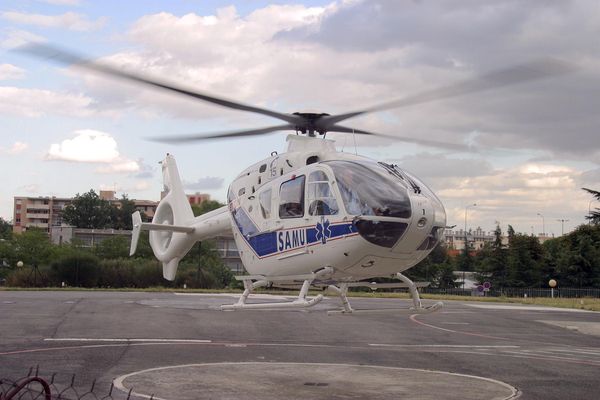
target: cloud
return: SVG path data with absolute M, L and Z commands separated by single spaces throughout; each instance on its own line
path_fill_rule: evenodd
M 0 14 L 0 17 L 14 23 L 30 25 L 46 28 L 60 28 L 75 31 L 90 31 L 99 29 L 104 26 L 107 20 L 104 16 L 94 21 L 89 20 L 86 16 L 73 12 L 69 12 L 59 15 L 50 15 L 34 14 L 11 11 L 5 11 Z
M 223 8 L 211 15 L 187 14 L 180 16 L 165 12 L 143 16 L 133 23 L 127 34 L 134 49 L 113 54 L 102 59 L 124 69 L 176 82 L 187 87 L 286 112 L 311 109 L 334 113 L 366 108 L 372 105 L 473 78 L 490 71 L 550 55 L 569 60 L 582 67 L 577 74 L 356 118 L 347 122 L 350 126 L 388 134 L 448 142 L 472 143 L 493 148 L 523 149 L 529 148 L 547 152 L 548 156 L 599 161 L 597 128 L 600 124 L 600 115 L 595 109 L 597 94 L 600 90 L 600 43 L 594 39 L 600 35 L 600 11 L 587 2 L 533 2 L 526 7 L 517 0 L 485 1 L 458 0 L 450 6 L 442 2 L 388 1 L 363 2 L 347 1 L 316 7 L 297 5 L 271 5 L 241 16 L 234 7 Z M 245 113 L 237 113 L 200 102 L 146 90 L 86 74 L 85 83 L 100 103 L 115 109 L 137 107 L 152 113 L 195 119 L 222 118 L 233 128 L 263 125 Z M 381 145 L 383 141 L 357 136 L 358 145 Z
M 72 161 L 81 162 L 96 162 L 105 163 L 112 162 L 118 159 L 120 155 L 118 149 L 117 143 L 112 136 L 106 133 L 89 129 L 75 131 L 76 136 L 71 139 L 65 139 L 59 144 L 52 144 L 45 159 L 52 160 Z
M 146 164 L 141 158 L 140 160 L 138 160 L 139 169 L 138 173 L 133 176 L 137 179 L 145 179 L 150 178 L 154 176 L 155 168 L 150 165 Z
M 22 153 L 30 146 L 26 143 L 17 141 L 9 148 L 5 148 L 1 146 L 0 147 L 0 154 L 15 155 L 17 155 Z
M 151 184 L 147 181 L 142 181 L 136 183 L 133 188 L 134 191 L 143 191 L 147 190 L 151 188 Z
M 401 168 L 413 173 L 418 172 L 420 176 L 427 180 L 433 179 L 437 179 L 441 180 L 452 177 L 474 177 L 488 174 L 493 171 L 493 167 L 491 163 L 484 159 L 451 157 L 444 155 L 429 153 L 417 153 L 419 154 L 410 155 L 395 161 Z
M 130 160 L 121 156 L 119 152 L 116 140 L 110 135 L 104 132 L 88 129 L 74 131 L 75 135 L 73 138 L 64 140 L 60 143 L 51 145 L 46 155 L 46 160 L 94 163 L 106 164 L 97 168 L 95 172 L 104 173 L 132 173 L 141 170 L 138 162 Z
M 25 71 L 22 69 L 11 64 L 5 64 L 0 64 L 0 80 L 9 80 L 22 79 L 25 75 Z
M 46 42 L 45 38 L 27 31 L 21 30 L 12 29 L 8 31 L 7 37 L 0 42 L 0 46 L 7 49 L 11 49 L 19 47 L 24 45 L 28 43 L 36 42 L 41 43 Z
M 96 172 L 103 173 L 131 173 L 139 171 L 140 167 L 136 161 L 128 160 L 120 160 L 112 163 L 107 166 L 100 167 L 96 169 Z
M 445 206 L 448 214 L 448 224 L 462 227 L 464 222 L 465 206 L 477 202 L 477 207 L 468 209 L 468 227 L 481 226 L 489 230 L 498 220 L 505 229 L 507 224 L 512 224 L 519 231 L 530 233 L 532 225 L 537 232 L 542 232 L 541 219 L 537 213 L 545 215 L 548 232 L 560 233 L 560 227 L 553 222 L 558 218 L 570 219 L 574 226 L 583 223 L 587 210 L 588 200 L 580 187 L 582 172 L 572 167 L 555 163 L 523 163 L 510 168 L 495 168 L 479 172 L 475 171 L 468 174 L 434 178 L 433 187 Z
M 4 86 L 0 86 L 0 113 L 12 116 L 35 117 L 40 117 L 49 114 L 54 114 L 70 116 L 84 117 L 95 113 L 92 107 L 95 104 L 91 98 L 82 94 L 64 93 L 56 92 L 48 90 L 23 88 Z
M 462 141 L 471 131 L 480 132 L 477 142 L 489 146 L 513 149 L 526 147 L 547 150 L 554 156 L 576 159 L 583 157 L 590 161 L 599 160 L 597 127 L 600 123 L 600 117 L 595 110 L 600 84 L 600 76 L 597 72 L 600 64 L 600 43 L 596 39 L 600 33 L 600 8 L 585 2 L 568 1 L 556 2 L 530 2 L 525 6 L 517 0 L 485 1 L 474 2 L 470 0 L 454 1 L 451 6 L 443 2 L 406 1 L 347 2 L 322 17 L 316 24 L 297 27 L 277 34 L 275 38 L 296 47 L 301 43 L 311 46 L 319 45 L 339 54 L 339 60 L 369 53 L 375 61 L 368 79 L 374 82 L 388 80 L 390 89 L 399 91 L 394 95 L 385 92 L 381 99 L 399 98 L 431 88 L 443 86 L 481 75 L 488 71 L 526 62 L 533 59 L 550 56 L 568 60 L 581 69 L 572 75 L 414 107 L 387 113 L 396 116 L 405 130 L 414 136 L 440 140 L 447 139 Z
M 205 176 L 207 177 L 200 178 L 193 182 L 184 182 L 183 186 L 185 189 L 198 191 L 203 190 L 208 190 L 219 189 L 223 186 L 224 178 L 218 177 L 213 177 Z
M 21 191 L 23 191 L 30 194 L 38 194 L 40 191 L 40 185 L 38 184 L 26 184 L 28 185 L 20 186 L 17 189 Z

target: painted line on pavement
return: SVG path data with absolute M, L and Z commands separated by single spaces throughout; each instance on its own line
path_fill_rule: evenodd
M 62 341 L 65 342 L 133 342 L 162 343 L 164 342 L 169 343 L 211 343 L 213 340 L 193 339 L 179 339 L 157 338 L 45 338 L 44 341 L 49 341 L 58 342 Z
M 420 314 L 413 314 L 408 318 L 412 321 L 420 325 L 439 330 L 447 332 L 465 335 L 486 338 L 490 339 L 503 340 L 511 340 L 508 338 L 500 337 L 470 332 L 458 331 L 429 324 L 420 321 L 415 318 Z

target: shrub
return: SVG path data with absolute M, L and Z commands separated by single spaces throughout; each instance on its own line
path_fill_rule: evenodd
M 98 280 L 100 275 L 99 262 L 97 257 L 88 253 L 76 253 L 67 255 L 52 263 L 52 270 L 55 280 L 59 282 L 65 282 L 70 286 L 93 287 L 97 286 Z

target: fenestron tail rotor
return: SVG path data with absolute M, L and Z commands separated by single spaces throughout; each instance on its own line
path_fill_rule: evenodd
M 101 74 L 127 80 L 131 82 L 164 90 L 231 109 L 269 116 L 286 122 L 286 124 L 253 129 L 203 134 L 192 134 L 152 138 L 152 140 L 173 143 L 180 143 L 212 139 L 252 136 L 267 134 L 278 131 L 289 130 L 310 136 L 324 135 L 328 132 L 337 132 L 388 137 L 396 140 L 444 148 L 463 150 L 473 150 L 469 147 L 464 145 L 400 136 L 377 133 L 338 125 L 342 121 L 370 113 L 422 104 L 466 95 L 531 81 L 549 78 L 572 72 L 577 68 L 571 64 L 553 59 L 544 59 L 493 71 L 489 73 L 451 85 L 426 91 L 385 103 L 355 111 L 334 115 L 312 112 L 283 113 L 230 100 L 197 91 L 141 74 L 128 72 L 103 62 L 91 60 L 73 52 L 45 44 L 34 43 L 19 47 L 17 51 L 40 58 L 50 59 L 64 65 L 74 65 Z

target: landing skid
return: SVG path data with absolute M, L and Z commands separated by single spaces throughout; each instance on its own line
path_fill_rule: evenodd
M 423 307 L 418 291 L 418 286 L 425 286 L 428 284 L 417 284 L 401 273 L 397 273 L 396 277 L 400 279 L 403 283 L 380 284 L 365 282 L 361 282 L 343 283 L 338 286 L 330 285 L 328 288 L 339 295 L 342 302 L 342 309 L 327 312 L 329 315 L 340 314 L 358 314 L 381 313 L 398 313 L 421 314 L 431 313 L 437 311 L 443 307 L 443 303 L 439 302 L 427 307 Z M 397 309 L 374 309 L 356 310 L 352 308 L 347 297 L 347 291 L 349 286 L 355 287 L 364 286 L 372 288 L 383 287 L 389 288 L 392 287 L 408 287 L 413 302 L 413 306 L 409 308 Z
M 310 286 L 314 280 L 332 273 L 332 268 L 328 267 L 307 275 L 276 277 L 271 277 L 267 280 L 264 276 L 246 276 L 236 277 L 236 279 L 242 280 L 244 285 L 244 291 L 236 303 L 231 305 L 222 305 L 220 310 L 228 311 L 237 310 L 260 309 L 295 309 L 312 307 L 323 300 L 323 295 L 320 294 L 310 300 L 306 298 Z M 296 281 L 303 281 L 299 294 L 296 300 L 288 302 L 246 303 L 246 301 L 254 289 L 268 285 L 271 282 L 280 280 L 285 281 L 295 280 Z

